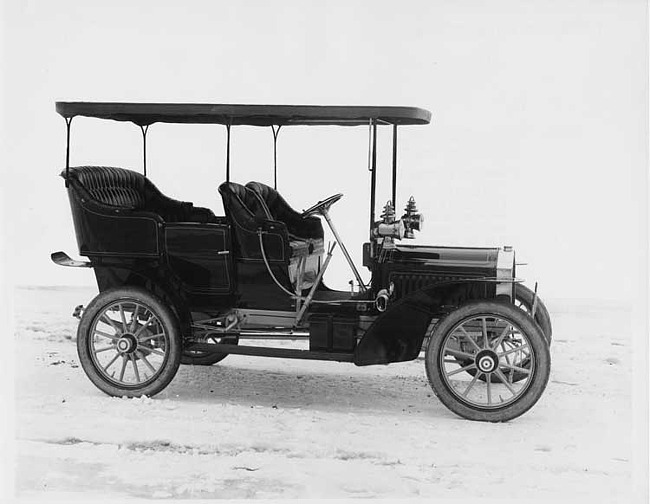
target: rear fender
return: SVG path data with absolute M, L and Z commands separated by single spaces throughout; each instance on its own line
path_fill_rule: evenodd
M 187 301 L 181 293 L 180 286 L 175 284 L 172 276 L 164 274 L 166 268 L 159 267 L 155 262 L 141 261 L 134 261 L 132 265 L 124 264 L 117 266 L 95 266 L 94 268 L 100 292 L 113 288 L 130 286 L 142 288 L 158 296 L 164 303 L 168 304 L 177 317 L 183 336 L 187 337 L 191 336 L 191 313 Z
M 355 350 L 354 363 L 359 366 L 412 360 L 418 357 L 427 330 L 433 318 L 439 318 L 449 311 L 470 300 L 494 298 L 495 283 L 491 281 L 473 280 L 446 282 L 426 287 L 398 301 L 374 321 L 359 342 Z

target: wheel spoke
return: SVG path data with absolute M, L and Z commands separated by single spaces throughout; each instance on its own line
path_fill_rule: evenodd
M 137 323 L 138 317 L 137 317 L 140 307 L 141 306 L 136 303 L 134 303 L 134 311 L 132 312 L 131 321 L 129 329 L 129 332 L 133 333 L 135 331 Z
M 462 395 L 463 397 L 467 397 L 467 395 L 471 389 L 472 388 L 483 373 L 479 372 L 477 372 L 466 389 L 465 390 Z
M 475 354 L 471 354 L 457 350 L 449 348 L 445 348 L 444 353 L 461 359 L 469 359 L 473 360 L 475 356 Z
M 486 373 L 487 396 L 487 401 L 489 407 L 492 404 L 491 395 L 491 373 Z
M 492 347 L 492 349 L 496 351 L 497 347 L 502 343 L 506 335 L 510 333 L 511 331 L 511 326 L 510 324 L 506 324 L 506 326 L 503 331 L 501 335 L 498 338 L 495 343 Z
M 461 324 L 458 328 L 459 329 L 463 332 L 464 336 L 468 339 L 477 351 L 480 351 L 481 349 L 477 343 L 474 340 L 467 332 Z
M 119 337 L 115 335 L 111 335 L 102 331 L 95 329 L 94 334 L 97 335 L 110 339 L 114 341 L 121 339 Z
M 510 359 L 508 355 L 506 355 L 504 356 L 507 363 L 510 364 Z M 502 342 L 501 346 L 504 351 L 506 350 L 505 346 L 505 342 Z
M 130 354 L 130 359 L 132 363 L 136 379 L 137 382 L 140 383 L 140 377 L 136 360 L 134 355 L 132 354 Z
M 473 369 L 476 369 L 475 362 L 471 364 L 460 368 L 447 373 L 446 374 L 447 377 L 449 377 L 459 373 Z
M 140 344 L 139 347 L 151 353 L 165 357 L 166 355 L 165 353 L 157 349 L 152 348 L 142 344 Z
M 123 381 L 124 373 L 126 368 L 127 360 L 123 354 L 122 357 L 122 365 L 119 377 L 119 381 Z
M 103 368 L 104 372 L 108 372 L 108 368 L 117 360 L 120 355 L 121 354 L 117 353 L 116 354 L 110 362 Z
M 137 338 L 145 328 L 149 326 L 154 320 L 153 314 L 135 333 L 134 336 L 135 337 Z
M 517 352 L 519 352 L 530 347 L 529 346 L 526 342 L 526 344 L 520 346 L 516 346 L 516 347 L 504 352 L 500 354 L 497 354 L 499 358 L 504 357 L 507 355 Z
M 490 347 L 488 339 L 488 334 L 486 324 L 486 318 L 482 316 L 481 320 L 482 324 L 482 332 L 484 339 L 484 347 L 482 348 L 489 349 Z
M 118 306 L 122 323 L 123 324 L 123 328 L 122 332 L 124 332 L 127 330 L 128 326 L 127 322 L 126 321 L 126 317 L 124 312 L 123 305 L 120 303 Z
M 139 352 L 136 352 L 140 358 L 142 360 L 152 373 L 156 374 L 156 369 L 152 366 L 144 354 L 144 353 L 137 351 Z
M 110 346 L 100 348 L 98 349 L 94 349 L 93 351 L 95 354 L 103 352 L 110 350 L 114 350 L 117 348 L 113 345 L 108 345 Z
M 101 315 L 99 320 L 106 324 L 111 326 L 116 332 L 116 334 L 121 332 L 121 330 L 116 323 L 116 322 L 109 317 L 106 312 L 105 313 Z
M 503 373 L 498 367 L 495 371 L 495 373 L 502 383 L 506 386 L 513 396 L 517 396 L 517 392 L 514 390 L 509 381 Z
M 157 333 L 159 334 L 151 335 L 152 336 L 147 335 L 140 338 L 138 338 L 138 343 L 142 343 L 148 341 L 163 338 L 165 335 L 165 333 Z
M 500 366 L 509 369 L 528 375 L 530 375 L 532 370 L 509 364 L 500 364 Z

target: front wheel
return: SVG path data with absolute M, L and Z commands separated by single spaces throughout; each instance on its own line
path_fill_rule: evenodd
M 457 414 L 470 420 L 502 422 L 516 418 L 528 410 L 539 400 L 548 382 L 550 371 L 550 354 L 546 340 L 539 326 L 523 311 L 511 305 L 490 301 L 479 301 L 467 304 L 450 313 L 434 327 L 425 356 L 426 373 L 434 392 L 444 405 Z M 525 360 L 530 363 L 524 369 L 517 364 Z M 521 379 L 515 380 L 515 373 L 519 374 Z M 501 344 L 508 340 L 507 349 Z
M 138 288 L 122 288 L 102 292 L 89 304 L 78 327 L 77 348 L 80 362 L 89 379 L 101 390 L 111 396 L 139 397 L 144 395 L 151 396 L 160 392 L 169 384 L 177 372 L 180 362 L 182 343 L 177 321 L 171 309 L 149 292 Z

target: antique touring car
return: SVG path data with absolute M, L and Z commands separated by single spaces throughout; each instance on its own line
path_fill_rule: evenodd
M 507 421 L 529 410 L 539 399 L 549 379 L 551 328 L 548 312 L 537 295 L 515 278 L 515 257 L 512 248 L 464 248 L 406 245 L 424 223 L 413 198 L 408 200 L 403 215 L 397 215 L 397 133 L 400 126 L 429 124 L 430 112 L 410 107 L 374 107 L 57 102 L 56 111 L 65 118 L 67 129 L 66 167 L 62 174 L 68 193 L 79 251 L 87 260 L 74 260 L 62 251 L 51 254 L 57 265 L 93 268 L 100 292 L 85 309 L 80 306 L 77 343 L 80 362 L 91 381 L 105 393 L 116 396 L 155 395 L 171 382 L 180 364 L 211 365 L 232 354 L 351 362 L 359 366 L 414 360 L 424 351 L 426 373 L 437 398 L 452 411 L 471 420 Z M 256 181 L 243 185 L 230 181 L 230 131 L 237 125 L 270 127 L 275 142 L 280 128 L 307 125 L 366 126 L 369 131 L 370 210 L 368 239 L 363 248 L 363 266 L 371 271 L 371 282 L 365 283 L 333 224 L 329 209 L 344 195 L 335 194 L 298 213 L 275 188 Z M 146 176 L 147 133 L 151 124 L 162 123 L 220 124 L 226 127 L 226 176 L 219 188 L 225 215 L 164 196 Z M 78 116 L 130 122 L 140 127 L 143 140 L 143 173 L 109 166 L 69 166 L 71 122 Z M 377 127 L 392 127 L 392 197 L 376 217 Z M 359 287 L 344 292 L 328 288 L 322 280 L 337 246 L 349 265 Z M 267 341 L 308 340 L 308 349 L 290 348 Z M 334 242 L 325 247 L 323 222 L 329 228 Z M 243 344 L 245 340 L 266 340 L 266 344 Z

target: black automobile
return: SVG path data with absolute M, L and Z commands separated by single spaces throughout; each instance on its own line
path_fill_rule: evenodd
M 73 260 L 63 252 L 52 253 L 53 261 L 63 266 L 93 268 L 100 293 L 84 309 L 80 306 L 77 345 L 82 367 L 94 385 L 111 396 L 154 396 L 171 382 L 180 364 L 213 365 L 231 354 L 350 362 L 360 366 L 414 360 L 423 350 L 427 377 L 437 397 L 452 411 L 471 420 L 506 421 L 523 414 L 538 401 L 547 383 L 550 369 L 551 322 L 542 300 L 515 277 L 515 254 L 511 248 L 463 248 L 403 244 L 422 228 L 423 220 L 412 197 L 399 216 L 396 199 L 398 127 L 429 124 L 431 112 L 413 107 L 382 107 L 56 102 L 56 111 L 65 118 L 67 127 L 66 168 L 61 174 L 68 192 L 79 251 L 88 260 Z M 334 226 L 328 210 L 344 195 L 332 195 L 300 213 L 275 188 L 254 180 L 243 185 L 230 180 L 230 130 L 239 124 L 271 128 L 276 141 L 280 128 L 315 125 L 358 126 L 369 129 L 370 210 L 368 240 L 363 247 L 363 266 L 371 271 L 371 282 L 365 284 Z M 227 132 L 226 179 L 219 187 L 225 215 L 162 194 L 146 176 L 146 142 L 149 126 L 158 123 L 224 124 Z M 69 166 L 70 126 L 76 115 L 132 123 L 140 127 L 143 140 L 143 173 L 111 166 Z M 376 216 L 377 127 L 393 129 L 392 196 Z M 349 291 L 332 290 L 323 283 L 323 276 L 338 245 L 357 282 Z M 255 340 L 277 341 L 307 339 L 309 350 L 256 344 Z M 335 240 L 326 247 L 323 222 Z

